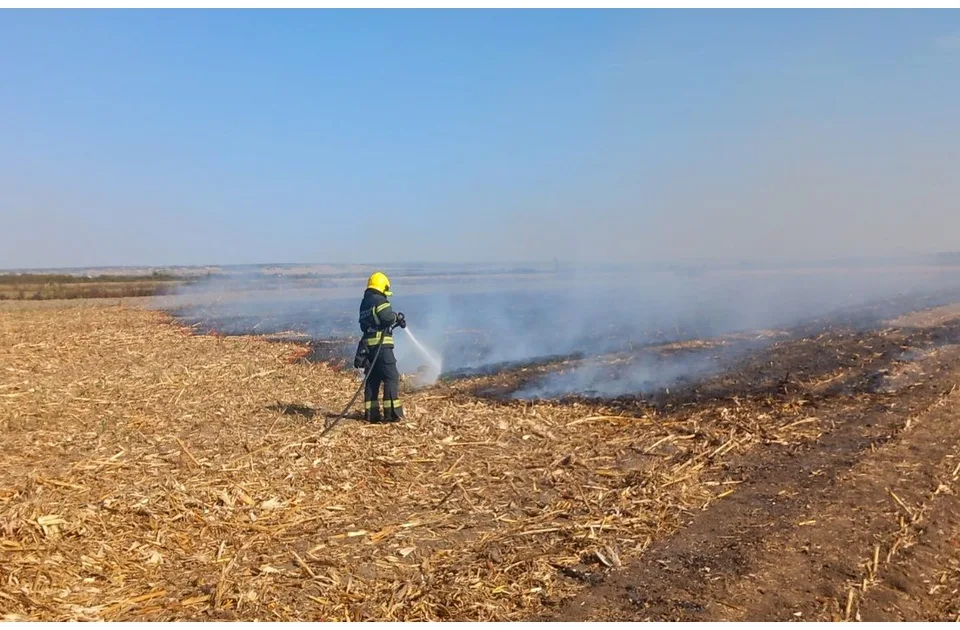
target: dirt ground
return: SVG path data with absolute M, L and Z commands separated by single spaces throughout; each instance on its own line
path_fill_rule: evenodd
M 614 400 L 512 401 L 488 392 L 506 392 L 549 364 L 446 382 L 406 394 L 407 422 L 375 427 L 350 419 L 321 439 L 322 424 L 348 401 L 358 382 L 353 373 L 301 360 L 309 348 L 257 338 L 197 336 L 137 302 L 103 302 L 4 306 L 0 313 L 0 615 L 11 620 L 531 620 L 956 620 L 960 614 L 960 450 L 960 309 L 940 309 L 898 319 L 875 331 L 835 328 L 807 337 L 776 340 L 705 381 L 648 396 Z

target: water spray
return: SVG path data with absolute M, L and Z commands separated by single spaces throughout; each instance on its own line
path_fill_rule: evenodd
M 428 379 L 432 381 L 442 372 L 442 359 L 424 347 L 409 329 L 409 327 L 403 329 L 414 344 L 430 365 L 432 378 Z

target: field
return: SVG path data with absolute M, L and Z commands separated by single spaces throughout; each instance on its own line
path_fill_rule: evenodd
M 0 274 L 0 300 L 49 300 L 91 298 L 116 298 L 154 296 L 172 293 L 185 282 L 186 278 L 168 274 L 154 273 L 147 275 L 104 275 L 92 276 L 45 273 L 27 273 L 23 274 Z
M 519 399 L 512 394 L 541 376 L 573 370 L 579 359 L 569 356 L 457 375 L 428 388 L 405 388 L 406 423 L 371 427 L 351 417 L 321 439 L 324 422 L 341 410 L 357 386 L 357 375 L 326 362 L 307 361 L 309 346 L 253 336 L 201 335 L 140 300 L 0 303 L 0 613 L 11 620 L 622 620 L 954 620 L 960 617 L 960 391 L 960 308 L 947 305 L 857 326 L 840 321 L 811 328 L 649 343 L 635 352 L 666 363 L 691 353 L 717 354 L 763 336 L 763 343 L 736 353 L 717 370 L 636 397 Z M 604 357 L 613 371 L 624 356 Z

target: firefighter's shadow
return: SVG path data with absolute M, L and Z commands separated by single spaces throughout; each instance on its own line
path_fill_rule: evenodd
M 266 408 L 271 411 L 290 416 L 302 418 L 309 420 L 322 417 L 327 420 L 332 420 L 340 417 L 340 413 L 320 408 L 316 408 L 301 404 L 278 402 Z M 344 419 L 363 420 L 364 416 L 362 412 L 358 411 L 354 411 L 344 416 Z
M 299 417 L 307 419 L 312 419 L 325 413 L 323 409 L 318 409 L 305 405 L 293 403 L 288 403 L 278 402 L 267 407 L 269 410 L 289 416 Z

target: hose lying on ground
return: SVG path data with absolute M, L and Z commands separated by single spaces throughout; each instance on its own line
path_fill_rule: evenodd
M 363 378 L 358 388 L 353 396 L 346 406 L 336 419 L 326 425 L 323 431 L 318 435 L 318 439 L 323 437 L 333 429 L 346 415 L 360 394 L 363 390 L 368 379 L 379 356 L 384 340 L 388 331 L 384 331 L 376 348 L 376 350 L 366 370 Z

